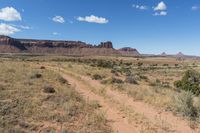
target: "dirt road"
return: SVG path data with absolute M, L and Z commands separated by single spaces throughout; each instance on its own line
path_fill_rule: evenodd
M 79 75 L 68 71 L 63 69 L 60 69 L 62 76 L 69 81 L 70 84 L 74 86 L 75 90 L 83 95 L 87 99 L 91 101 L 97 101 L 101 106 L 101 110 L 106 113 L 106 118 L 110 121 L 111 125 L 116 133 L 131 133 L 146 132 L 144 133 L 159 132 L 157 133 L 164 132 L 188 133 L 199 132 L 192 130 L 186 121 L 178 117 L 174 116 L 171 112 L 167 112 L 163 111 L 161 112 L 153 107 L 145 103 L 133 101 L 133 99 L 124 94 L 114 90 L 108 86 L 103 85 L 97 81 L 91 80 L 90 78 Z M 59 69 L 53 68 L 55 71 Z

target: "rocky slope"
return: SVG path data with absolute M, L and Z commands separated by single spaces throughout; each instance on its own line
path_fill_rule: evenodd
M 124 49 L 118 50 L 114 49 L 112 44 L 113 43 L 109 41 L 107 42 L 103 42 L 96 46 L 96 45 L 87 44 L 87 43 L 79 41 L 63 41 L 45 40 L 41 40 L 21 39 L 16 39 L 6 36 L 0 36 L 0 53 L 25 53 L 44 54 L 55 54 L 74 55 L 106 55 L 123 55 L 123 54 L 127 55 L 131 55 L 131 52 L 134 52 L 134 49 L 133 51 Z M 137 54 L 132 53 L 133 55 L 131 56 L 137 55 L 139 54 Z

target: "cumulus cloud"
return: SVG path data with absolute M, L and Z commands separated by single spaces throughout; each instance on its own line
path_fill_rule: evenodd
M 199 10 L 200 8 L 200 6 L 192 6 L 191 10 L 192 9 L 194 11 Z
M 7 7 L 0 9 L 0 20 L 7 21 L 21 21 L 22 19 L 21 15 L 20 14 L 15 8 L 11 7 Z
M 167 5 L 162 1 L 159 3 L 158 4 L 155 8 L 154 6 L 154 11 L 162 11 L 167 9 Z
M 59 23 L 65 23 L 65 19 L 61 16 L 56 16 L 52 18 L 53 21 Z
M 0 26 L 0 35 L 10 35 L 15 34 L 15 33 L 20 31 L 21 30 L 13 26 L 3 23 L 1 23 Z
M 105 18 L 92 15 L 91 16 L 79 17 L 76 19 L 79 21 L 83 21 L 87 22 L 92 23 L 105 24 L 109 22 L 110 21 Z
M 156 12 L 152 15 L 157 16 L 166 16 L 167 14 L 167 12 L 166 11 L 162 11 L 160 12 Z
M 142 5 L 132 5 L 132 7 L 133 7 L 140 10 L 147 10 L 148 8 L 148 6 Z

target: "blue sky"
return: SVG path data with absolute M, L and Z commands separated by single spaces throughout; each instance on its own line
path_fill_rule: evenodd
M 0 0 L 0 34 L 5 34 L 13 37 L 20 38 L 50 39 L 69 40 L 78 40 L 93 44 L 98 44 L 102 41 L 112 41 L 115 48 L 119 48 L 128 46 L 131 47 L 136 48 L 142 53 L 149 53 L 158 54 L 164 51 L 170 54 L 174 54 L 180 51 L 186 54 L 200 55 L 200 0 L 27 0 Z

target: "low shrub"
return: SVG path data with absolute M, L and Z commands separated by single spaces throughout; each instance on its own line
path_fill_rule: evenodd
M 95 80 L 102 80 L 104 78 L 102 76 L 98 74 L 94 74 L 93 76 L 92 74 L 92 79 Z
M 38 73 L 37 73 L 33 75 L 32 74 L 31 79 L 35 79 L 43 77 L 42 76 L 42 74 Z
M 133 76 L 127 76 L 125 80 L 126 83 L 133 84 L 138 84 L 138 83 Z
M 59 76 L 58 79 L 59 82 L 63 84 L 68 84 L 68 81 L 64 78 L 61 76 Z
M 174 82 L 175 87 L 177 87 L 179 89 L 186 90 L 184 91 L 189 91 L 196 95 L 199 95 L 200 93 L 200 73 L 196 72 L 198 71 L 193 70 L 189 70 L 187 71 L 186 71 L 182 79 Z
M 55 93 L 56 92 L 54 88 L 55 87 L 50 86 L 46 86 L 43 88 L 43 92 L 46 93 Z
M 139 75 L 139 78 L 143 80 L 148 81 L 148 77 L 143 75 Z
M 163 66 L 169 66 L 169 64 L 163 64 Z
M 120 79 L 113 77 L 111 79 L 111 83 L 123 84 L 124 82 Z
M 173 104 L 174 104 L 173 106 L 176 112 L 182 113 L 180 114 L 182 115 L 189 118 L 189 119 L 193 120 L 198 119 L 200 112 L 199 107 L 194 106 L 193 100 L 194 102 L 194 96 L 192 92 L 190 92 L 182 91 L 180 94 L 176 95 L 173 96 Z
M 123 84 L 125 82 L 123 80 L 113 77 L 106 80 L 104 80 L 100 83 L 105 84 L 116 84 L 114 83 L 119 84 Z
M 43 66 L 41 66 L 40 69 L 45 69 L 45 67 Z
M 137 65 L 139 67 L 140 67 L 144 64 L 142 62 L 138 62 Z

